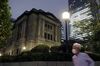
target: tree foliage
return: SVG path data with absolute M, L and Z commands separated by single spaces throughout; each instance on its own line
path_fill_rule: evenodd
M 80 21 L 74 22 L 74 26 L 73 24 L 74 28 L 76 28 L 75 32 L 74 30 L 75 34 L 75 38 L 79 37 L 83 39 L 84 40 L 92 39 L 87 37 L 93 36 L 92 35 L 93 31 L 92 32 L 93 28 L 92 23 L 90 20 L 82 20 L 84 21 Z
M 6 43 L 7 39 L 8 39 L 11 33 L 11 27 L 10 16 L 11 16 L 10 12 L 10 8 L 8 4 L 8 0 L 0 0 L 0 47 L 3 47 Z
M 93 6 L 91 9 L 94 14 L 93 16 L 96 17 L 91 19 L 87 19 L 80 21 L 74 22 L 74 27 L 77 28 L 78 28 L 75 32 L 75 36 L 78 37 L 76 36 L 81 36 L 81 39 L 82 37 L 85 42 L 86 40 L 88 44 L 93 45 L 92 48 L 93 49 L 95 50 L 93 51 L 100 53 L 100 13 L 94 13 L 99 11 L 97 10 L 100 10 L 100 5 L 96 6 L 98 5 L 93 5 L 93 4 L 89 7 Z M 91 0 L 91 1 L 92 1 L 93 0 Z

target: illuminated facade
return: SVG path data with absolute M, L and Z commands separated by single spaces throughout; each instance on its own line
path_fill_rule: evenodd
M 33 9 L 30 11 L 28 11 L 24 12 L 20 17 L 19 16 L 15 22 L 15 24 L 13 28 L 12 40 L 12 44 L 8 49 L 7 47 L 8 52 L 7 50 L 6 54 L 19 54 L 21 52 L 30 50 L 36 46 L 40 44 L 48 45 L 49 47 L 53 46 L 57 46 L 61 45 L 61 22 L 52 14 L 48 12 L 44 12 L 43 10 L 39 10 Z

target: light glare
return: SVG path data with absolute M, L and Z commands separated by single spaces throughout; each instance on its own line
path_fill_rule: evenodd
M 63 12 L 62 14 L 62 18 L 65 19 L 70 19 L 70 13 L 68 12 Z
M 25 46 L 21 49 L 25 50 L 27 48 Z
M 1 56 L 2 56 L 1 52 L 0 55 Z

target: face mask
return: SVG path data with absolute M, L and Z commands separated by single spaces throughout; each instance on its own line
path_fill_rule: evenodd
M 76 49 L 72 49 L 72 52 L 73 54 L 77 54 L 77 50 Z

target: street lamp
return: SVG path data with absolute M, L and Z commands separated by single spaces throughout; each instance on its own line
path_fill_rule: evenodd
M 70 13 L 66 11 L 67 12 L 63 12 L 62 15 L 62 19 L 65 20 L 65 24 L 66 36 L 66 48 L 67 46 L 66 50 L 69 50 L 67 49 L 68 47 L 69 41 L 68 43 L 69 39 L 69 25 Z
M 2 56 L 2 53 L 0 53 L 0 56 Z
M 69 20 L 70 18 L 70 13 L 66 11 L 67 12 L 63 12 L 62 14 L 62 18 L 65 20 Z
M 24 50 L 26 50 L 26 47 L 24 46 L 21 48 Z

